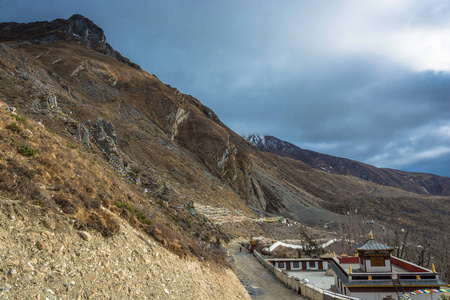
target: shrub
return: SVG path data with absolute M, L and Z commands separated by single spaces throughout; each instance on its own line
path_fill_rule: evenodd
M 87 209 L 96 209 L 100 208 L 101 204 L 101 202 L 99 199 L 91 197 L 90 195 L 86 195 L 80 196 L 83 194 L 79 194 L 79 198 L 83 201 L 84 205 Z
M 114 220 L 114 218 L 105 213 L 99 214 L 95 212 L 91 212 L 93 213 L 90 213 L 86 221 L 86 223 L 88 226 L 97 230 L 104 236 L 106 237 L 110 237 L 112 236 L 119 231 L 120 227 L 118 223 Z
M 19 147 L 18 151 L 21 155 L 29 157 L 34 157 L 38 152 L 38 150 L 34 149 L 30 146 L 25 144 L 20 144 Z
M 12 115 L 18 123 L 22 124 L 23 125 L 27 125 L 27 121 L 26 118 L 18 114 L 12 114 Z
M 17 133 L 21 133 L 23 131 L 21 126 L 17 123 L 11 123 L 7 125 L 6 124 L 6 129 L 8 129 L 12 131 Z
M 144 224 L 151 225 L 152 223 L 152 221 L 146 217 L 144 213 L 143 213 L 138 209 L 130 204 L 126 202 L 119 202 L 115 204 L 118 208 L 124 208 L 129 211 L 133 213 L 140 222 Z
M 75 204 L 74 204 L 65 197 L 67 196 L 62 193 L 57 193 L 53 198 L 56 204 L 61 208 L 64 213 L 69 214 L 73 214 L 77 212 L 78 210 Z
M 73 149 L 77 149 L 79 147 L 77 145 L 73 144 L 69 141 L 67 141 L 66 146 L 69 148 Z

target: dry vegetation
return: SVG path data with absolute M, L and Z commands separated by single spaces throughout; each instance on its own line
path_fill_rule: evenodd
M 52 211 L 63 213 L 76 220 L 75 225 L 78 229 L 93 228 L 106 237 L 116 234 L 120 227 L 109 212 L 114 212 L 126 220 L 133 226 L 144 231 L 179 256 L 194 255 L 200 259 L 214 260 L 223 263 L 221 242 L 226 241 L 228 237 L 216 227 L 211 225 L 202 216 L 193 216 L 184 208 L 171 207 L 167 202 L 159 198 L 150 198 L 109 167 L 98 151 L 88 151 L 75 140 L 68 141 L 47 130 L 43 125 L 27 119 L 19 114 L 6 112 L 6 103 L 0 103 L 0 198 L 24 201 Z M 27 150 L 23 152 L 25 145 Z

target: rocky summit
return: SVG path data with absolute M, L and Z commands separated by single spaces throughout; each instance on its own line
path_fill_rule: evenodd
M 262 235 L 272 238 L 301 238 L 308 235 L 328 239 L 337 237 L 358 241 L 369 224 L 372 230 L 382 232 L 387 242 L 396 238 L 398 242 L 447 241 L 443 236 L 449 225 L 450 208 L 446 179 L 369 168 L 359 164 L 359 173 L 353 173 L 350 161 L 330 159 L 308 152 L 311 161 L 299 160 L 294 147 L 259 149 L 222 123 L 216 114 L 197 99 L 161 82 L 156 76 L 145 71 L 113 49 L 107 42 L 102 29 L 80 14 L 67 19 L 30 23 L 0 23 L 0 245 L 2 249 L 0 267 L 0 297 L 12 298 L 46 297 L 52 299 L 68 296 L 76 298 L 137 298 L 218 299 L 249 299 L 249 295 L 233 272 L 233 261 L 227 255 L 226 245 L 234 238 Z M 435 255 L 436 268 L 447 271 L 449 266 L 438 261 L 442 251 Z M 414 180 L 428 191 L 408 188 L 407 180 Z M 297 224 L 295 228 L 276 221 L 286 218 Z M 424 255 L 442 247 L 431 242 Z M 373 172 L 381 177 L 362 178 L 361 174 Z M 335 169 L 340 171 L 324 172 L 317 164 Z M 408 239 L 400 232 L 409 232 Z

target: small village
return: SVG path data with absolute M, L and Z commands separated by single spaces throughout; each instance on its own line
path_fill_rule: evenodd
M 294 293 L 313 300 L 332 299 L 355 299 L 378 300 L 401 299 L 446 299 L 450 293 L 450 288 L 448 284 L 440 279 L 433 264 L 431 270 L 393 256 L 392 253 L 395 248 L 378 242 L 370 231 L 370 237 L 362 243 L 353 245 L 356 254 L 352 256 L 345 254 L 328 253 L 299 258 L 287 257 L 280 258 L 288 253 L 293 254 L 297 250 L 302 249 L 302 245 L 297 245 L 277 242 L 267 247 L 262 245 L 259 239 L 253 237 L 249 242 L 245 242 L 240 245 L 240 252 L 242 247 L 283 283 L 287 289 L 291 289 Z M 332 240 L 320 246 L 327 246 L 336 241 Z
M 239 252 L 245 251 L 252 255 L 267 269 L 290 289 L 310 299 L 363 299 L 367 300 L 412 299 L 440 299 L 450 295 L 450 284 L 441 281 L 433 263 L 431 270 L 402 259 L 396 257 L 392 254 L 397 246 L 386 245 L 376 240 L 371 230 L 364 243 L 356 244 L 352 241 L 347 241 L 354 250 L 355 254 L 351 255 L 343 253 L 339 254 L 333 252 L 321 253 L 339 239 L 330 239 L 320 244 L 307 235 L 301 226 L 302 240 L 294 240 L 290 243 L 259 237 L 251 237 L 249 241 L 244 241 L 239 244 Z M 196 203 L 193 207 L 207 219 L 216 224 L 237 223 L 247 220 L 259 223 L 277 223 L 286 228 L 299 225 L 299 222 L 274 215 L 264 214 L 258 219 L 250 218 L 237 211 Z

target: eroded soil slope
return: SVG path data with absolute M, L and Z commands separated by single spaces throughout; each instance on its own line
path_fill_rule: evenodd
M 53 213 L 39 207 L 18 201 L 0 200 L 0 290 L 0 299 L 58 299 L 63 296 L 72 299 L 216 299 L 218 294 L 221 299 L 251 299 L 231 269 L 220 268 L 212 263 L 200 262 L 193 257 L 181 259 L 176 255 L 168 251 L 121 220 L 116 220 L 121 224 L 119 233 L 110 238 L 102 237 L 96 230 L 81 231 L 74 228 L 74 221 L 63 215 Z

